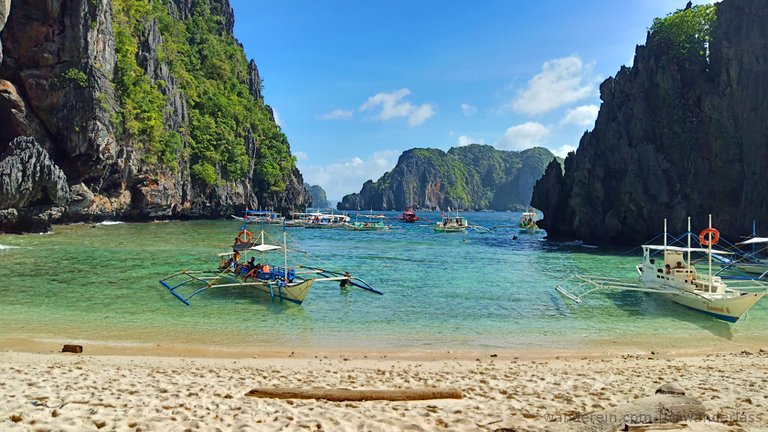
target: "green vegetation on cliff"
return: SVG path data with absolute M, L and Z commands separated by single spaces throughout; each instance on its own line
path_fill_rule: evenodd
M 663 18 L 655 18 L 649 31 L 654 37 L 667 43 L 672 47 L 674 53 L 680 57 L 693 56 L 707 56 L 708 48 L 711 38 L 712 24 L 716 18 L 716 5 L 699 5 L 691 8 L 677 11 Z
M 119 94 L 120 111 L 114 120 L 128 140 L 146 151 L 145 162 L 162 164 L 176 170 L 179 157 L 189 158 L 193 177 L 208 184 L 218 184 L 225 180 L 241 180 L 248 176 L 249 160 L 244 142 L 250 132 L 255 140 L 257 151 L 254 175 L 264 191 L 276 192 L 285 190 L 284 178 L 289 177 L 295 165 L 286 137 L 274 122 L 270 111 L 263 101 L 253 96 L 247 84 L 248 63 L 242 48 L 225 29 L 220 3 L 204 0 L 192 0 L 190 18 L 183 20 L 172 18 L 168 12 L 169 0 L 113 0 L 114 24 L 118 59 L 115 85 Z M 155 22 L 162 38 L 156 60 L 167 64 L 187 102 L 189 122 L 178 131 L 168 130 L 163 113 L 167 103 L 162 91 L 168 84 L 160 80 L 153 82 L 139 64 L 139 41 L 146 37 L 147 29 Z M 184 141 L 189 142 L 189 154 L 180 154 Z

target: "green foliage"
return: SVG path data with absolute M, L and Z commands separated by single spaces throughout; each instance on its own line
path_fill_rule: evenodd
M 126 134 L 138 143 L 146 143 L 149 162 L 158 162 L 174 167 L 177 155 L 182 148 L 182 135 L 166 131 L 162 121 L 165 98 L 160 91 L 167 83 L 160 81 L 152 84 L 136 61 L 139 38 L 148 23 L 156 21 L 163 40 L 158 53 L 158 60 L 167 63 L 174 78 L 187 99 L 190 122 L 182 133 L 189 143 L 189 154 L 193 176 L 209 185 L 220 184 L 222 180 L 241 180 L 248 176 L 250 159 L 246 152 L 246 138 L 250 132 L 256 143 L 254 179 L 260 190 L 274 192 L 286 190 L 285 180 L 295 168 L 295 160 L 290 154 L 287 138 L 273 121 L 269 108 L 251 95 L 247 86 L 248 63 L 242 48 L 225 30 L 219 3 L 205 0 L 192 0 L 191 17 L 186 20 L 174 20 L 168 12 L 168 0 L 113 0 L 118 56 L 118 79 L 116 83 L 120 97 L 122 124 Z
M 80 86 L 78 87 L 84 88 L 88 87 L 88 78 L 86 74 L 80 70 L 75 68 L 71 68 L 61 74 L 61 80 L 71 82 Z
M 163 110 L 165 103 L 165 98 L 158 88 L 152 84 L 144 71 L 137 63 L 138 39 L 150 14 L 152 7 L 149 2 L 138 0 L 114 0 L 113 5 L 113 19 L 116 43 L 117 65 L 115 84 L 120 104 L 119 116 L 112 119 L 121 126 L 120 131 L 138 147 L 146 149 L 144 163 L 157 163 L 159 155 L 164 162 L 168 162 L 167 149 L 163 148 L 165 133 Z M 171 167 L 175 167 L 175 159 L 172 159 Z
M 716 18 L 716 5 L 699 5 L 688 9 L 680 10 L 665 17 L 655 19 L 650 29 L 651 34 L 659 40 L 666 42 L 671 46 L 674 54 L 679 57 L 697 56 L 706 57 L 708 53 L 708 45 L 711 39 L 712 24 Z

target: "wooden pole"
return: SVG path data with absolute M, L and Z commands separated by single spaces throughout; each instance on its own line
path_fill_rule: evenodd
M 335 402 L 348 401 L 365 401 L 376 400 L 399 401 L 409 401 L 439 399 L 463 399 L 461 390 L 450 388 L 397 389 L 393 390 L 371 390 L 331 389 L 273 388 L 256 388 L 246 393 L 245 396 L 279 399 L 322 399 Z

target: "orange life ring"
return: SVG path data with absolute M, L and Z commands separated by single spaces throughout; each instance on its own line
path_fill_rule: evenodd
M 251 243 L 252 241 L 252 235 L 249 231 L 244 229 L 238 234 L 237 238 L 236 238 L 239 243 Z
M 720 234 L 718 230 L 714 228 L 706 228 L 700 232 L 699 237 L 699 242 L 704 246 L 711 246 L 717 244 L 720 238 Z M 709 238 L 706 236 L 710 235 Z

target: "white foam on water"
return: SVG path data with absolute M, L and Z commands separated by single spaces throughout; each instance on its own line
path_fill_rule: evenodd
M 17 246 L 4 245 L 0 244 L 0 250 L 4 250 L 13 249 L 20 248 Z
M 109 225 L 113 225 L 124 224 L 124 222 L 120 221 L 113 221 L 107 220 L 96 224 L 99 225 L 104 225 L 108 226 Z

